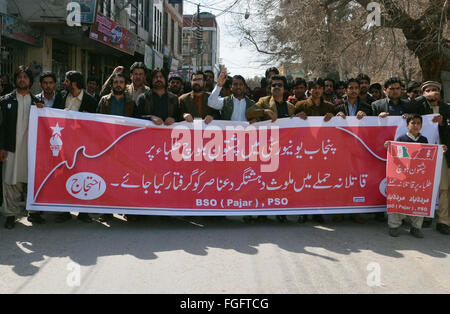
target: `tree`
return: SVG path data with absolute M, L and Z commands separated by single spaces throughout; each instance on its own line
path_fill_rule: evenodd
M 381 11 L 381 24 L 368 28 L 367 25 L 369 12 L 366 10 L 369 0 L 316 0 L 311 2 L 304 0 L 247 0 L 252 9 L 252 22 L 238 21 L 236 27 L 244 38 L 260 52 L 265 54 L 270 61 L 289 62 L 300 62 L 304 65 L 306 73 L 311 72 L 315 75 L 327 75 L 344 79 L 362 72 L 368 73 L 380 80 L 384 80 L 387 76 L 398 75 L 406 81 L 419 77 L 421 73 L 424 80 L 439 80 L 442 69 L 446 68 L 448 61 L 444 51 L 448 44 L 447 36 L 447 21 L 449 10 L 448 0 L 396 0 L 381 0 L 377 2 Z

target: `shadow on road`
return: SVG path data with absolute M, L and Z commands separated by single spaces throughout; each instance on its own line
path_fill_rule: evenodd
M 127 222 L 116 217 L 109 226 L 98 222 L 85 224 L 75 219 L 62 224 L 53 223 L 54 215 L 45 213 L 47 223 L 43 225 L 31 226 L 23 218 L 12 231 L 3 228 L 4 216 L 0 220 L 0 265 L 13 266 L 13 271 L 20 276 L 31 276 L 37 273 L 40 269 L 32 263 L 43 261 L 45 257 L 68 257 L 73 261 L 83 266 L 95 265 L 99 257 L 123 255 L 130 255 L 143 260 L 158 259 L 157 253 L 181 250 L 193 255 L 208 256 L 208 248 L 218 248 L 251 255 L 258 254 L 258 246 L 265 244 L 273 244 L 286 251 L 304 254 L 338 263 L 340 261 L 334 257 L 311 252 L 310 248 L 322 248 L 330 252 L 346 255 L 363 251 L 371 251 L 381 255 L 396 258 L 403 258 L 401 251 L 412 250 L 437 258 L 445 258 L 450 252 L 449 238 L 431 229 L 424 229 L 425 239 L 415 239 L 405 231 L 400 238 L 391 238 L 387 233 L 387 224 L 373 221 L 371 215 L 367 215 L 367 224 L 359 225 L 349 221 L 337 223 L 331 221 L 331 217 L 327 215 L 325 224 L 320 224 L 310 221 L 304 224 L 297 224 L 294 217 L 290 217 L 287 223 L 281 224 L 271 217 L 266 223 L 253 222 L 249 224 L 243 222 L 240 217 L 214 218 L 205 217 L 185 218 L 147 216 L 136 222 Z

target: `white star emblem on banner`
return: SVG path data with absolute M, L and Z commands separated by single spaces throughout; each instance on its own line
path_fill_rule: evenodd
M 64 128 L 59 127 L 59 125 L 57 122 L 56 126 L 50 128 L 53 130 L 52 136 L 56 134 L 60 135 L 58 136 L 62 136 L 61 133 L 61 132 Z

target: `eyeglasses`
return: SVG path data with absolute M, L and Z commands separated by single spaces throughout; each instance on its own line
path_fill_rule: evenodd
M 281 83 L 274 83 L 270 86 L 273 87 L 280 87 L 280 88 L 285 86 Z
M 201 78 L 195 78 L 197 79 L 193 79 L 191 80 L 195 82 L 199 81 L 203 81 L 205 79 Z

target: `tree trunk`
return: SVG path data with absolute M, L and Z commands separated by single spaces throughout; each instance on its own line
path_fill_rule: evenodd
M 422 79 L 424 82 L 427 81 L 441 81 L 441 76 L 443 61 L 447 61 L 448 64 L 448 60 L 442 60 L 444 59 L 448 59 L 448 58 L 444 56 L 438 57 L 428 57 L 426 58 L 418 56 L 422 72 Z

